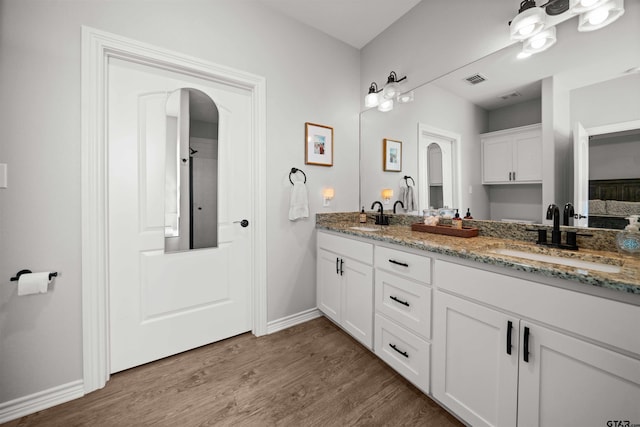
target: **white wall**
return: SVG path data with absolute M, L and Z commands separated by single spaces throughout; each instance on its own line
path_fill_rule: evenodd
M 594 180 L 617 179 L 636 179 L 640 177 L 640 132 L 625 138 L 623 137 L 599 140 L 597 142 L 591 141 L 589 148 L 589 179 Z
M 315 307 L 315 263 L 314 214 L 322 210 L 321 187 L 332 184 L 337 190 L 330 210 L 356 210 L 358 201 L 358 185 L 340 185 L 357 182 L 359 87 L 359 51 L 276 13 L 253 1 L 93 1 L 0 0 L 0 162 L 9 164 L 9 188 L 0 191 L 0 404 L 82 378 L 80 172 L 80 25 L 85 25 L 267 77 L 267 158 L 268 320 L 274 320 Z M 304 165 L 304 124 L 307 120 L 335 127 L 335 155 L 333 168 Z M 60 271 L 54 290 L 47 294 L 17 298 L 16 287 L 8 278 L 23 268 Z M 293 165 L 307 172 L 311 217 L 293 224 L 287 219 L 290 186 L 287 174 Z

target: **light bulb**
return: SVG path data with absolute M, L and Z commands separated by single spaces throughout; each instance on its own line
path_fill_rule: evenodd
M 383 99 L 378 106 L 378 110 L 382 112 L 387 112 L 392 110 L 394 105 L 393 99 Z
M 527 25 L 521 28 L 520 29 L 518 33 L 522 36 L 525 37 L 532 33 L 536 27 L 534 24 L 529 24 L 531 25 Z
M 544 37 L 538 37 L 531 40 L 531 47 L 537 50 L 544 46 L 544 45 L 546 42 L 546 38 Z
M 378 105 L 379 101 L 378 93 L 369 93 L 365 98 L 365 107 L 369 108 L 374 107 Z

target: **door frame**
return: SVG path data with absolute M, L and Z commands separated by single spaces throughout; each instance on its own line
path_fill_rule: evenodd
M 251 168 L 249 172 L 254 196 L 249 216 L 252 220 L 250 234 L 252 250 L 250 295 L 252 307 L 252 333 L 258 336 L 267 334 L 266 240 L 266 79 L 259 76 L 82 25 L 81 97 L 81 198 L 82 220 L 82 312 L 83 334 L 83 376 L 85 393 L 104 387 L 110 376 L 109 327 L 108 212 L 107 123 L 108 64 L 110 58 L 124 59 L 160 69 L 167 70 L 246 90 L 251 93 Z

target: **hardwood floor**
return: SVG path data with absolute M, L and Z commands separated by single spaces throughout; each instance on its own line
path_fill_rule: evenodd
M 420 391 L 405 380 L 378 358 L 325 318 L 319 318 L 274 334 L 258 338 L 248 333 L 113 375 L 106 387 L 73 401 L 6 423 L 6 427 L 29 426 L 332 426 L 458 426 L 462 424 Z

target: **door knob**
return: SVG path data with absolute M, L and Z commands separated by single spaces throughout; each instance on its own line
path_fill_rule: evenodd
M 245 219 L 244 219 L 240 221 L 233 221 L 233 223 L 238 223 L 244 228 L 248 226 L 249 225 L 249 221 Z

